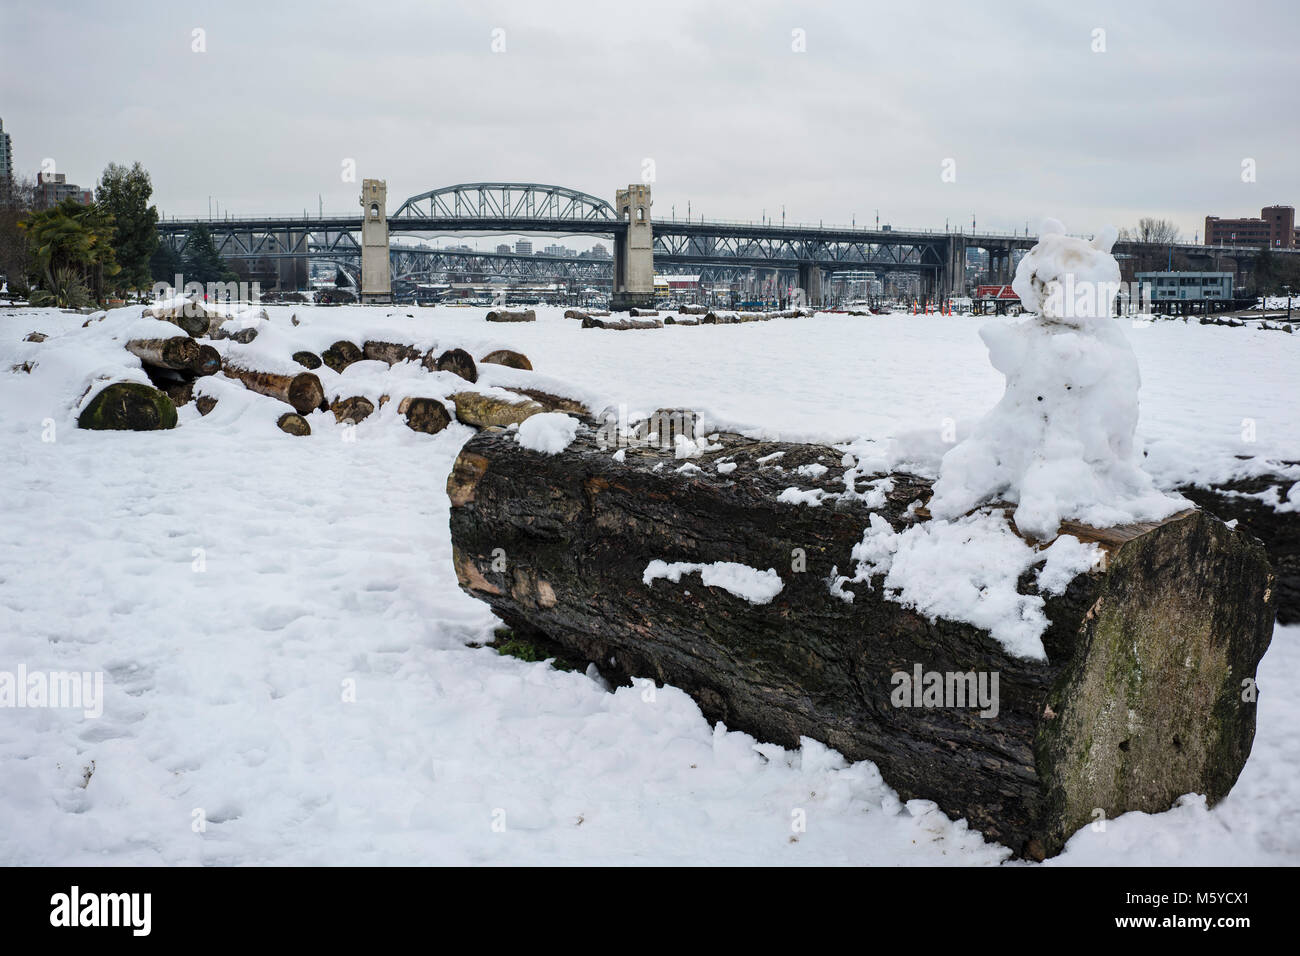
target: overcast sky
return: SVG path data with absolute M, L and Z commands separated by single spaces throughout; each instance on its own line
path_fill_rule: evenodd
M 6 1 L 0 14 L 0 118 L 13 139 L 17 172 L 31 174 L 48 158 L 73 182 L 91 186 L 107 163 L 140 160 L 153 176 L 155 200 L 165 215 L 207 214 L 210 195 L 236 216 L 298 211 L 355 212 L 359 184 L 343 181 L 344 161 L 355 159 L 358 176 L 387 179 L 391 211 L 407 196 L 462 181 L 530 181 L 571 186 L 609 199 L 654 161 L 654 214 L 739 219 L 786 216 L 788 222 L 883 223 L 916 227 L 1014 229 L 1052 214 L 1081 234 L 1151 215 L 1173 218 L 1189 239 L 1202 230 L 1204 215 L 1257 215 L 1262 205 L 1300 203 L 1300 3 L 1280 2 L 872 3 L 532 2 L 108 2 L 21 4 Z M 1254 159 L 1257 182 L 1242 182 L 1244 159 Z M 946 159 L 956 181 L 943 182 Z

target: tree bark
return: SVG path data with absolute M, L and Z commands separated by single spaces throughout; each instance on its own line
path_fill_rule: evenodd
M 255 370 L 228 358 L 223 365 L 223 375 L 240 380 L 251 391 L 275 398 L 290 405 L 300 414 L 306 414 L 322 406 L 325 399 L 324 390 L 318 377 L 313 372 L 303 372 L 293 375 Z
M 362 352 L 365 359 L 385 361 L 390 366 L 406 361 L 419 361 L 423 356 L 423 352 L 410 345 L 372 340 L 364 342 Z
M 708 718 L 790 748 L 807 735 L 855 760 L 871 759 L 903 799 L 925 798 L 1021 855 L 1037 859 L 1060 852 L 1071 833 L 1103 815 L 1164 811 L 1185 792 L 1205 793 L 1212 804 L 1229 792 L 1250 752 L 1256 707 L 1242 692 L 1270 641 L 1276 590 L 1260 543 L 1197 510 L 1158 524 L 1106 530 L 1072 528 L 1108 550 L 1105 569 L 1078 576 L 1061 596 L 1044 596 L 1046 662 L 1014 657 L 980 627 L 949 620 L 931 620 L 883 596 L 883 583 L 855 585 L 851 604 L 829 593 L 836 574 L 847 574 L 872 512 L 859 497 L 811 507 L 777 501 L 789 485 L 843 492 L 841 453 L 827 447 L 759 442 L 730 434 L 681 473 L 682 462 L 657 449 L 627 448 L 620 463 L 585 425 L 569 449 L 553 457 L 523 449 L 509 433 L 485 431 L 466 443 L 448 480 L 454 564 L 463 590 L 488 602 L 509 627 L 553 641 L 615 678 L 646 677 L 678 686 L 695 698 Z M 926 673 L 998 676 L 998 712 L 990 718 L 969 707 L 909 707 L 896 704 L 897 675 Z M 652 560 L 739 563 L 778 572 L 784 589 L 768 604 L 753 604 L 689 575 L 678 584 L 642 578 Z M 876 513 L 898 530 L 916 522 L 931 483 L 897 473 Z M 821 479 L 803 478 L 795 469 L 815 462 L 829 469 Z M 1018 587 L 1033 594 L 1034 575 L 1025 573 Z M 716 466 L 724 457 L 737 466 L 720 475 Z

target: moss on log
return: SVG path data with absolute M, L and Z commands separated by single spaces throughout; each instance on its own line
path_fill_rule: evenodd
M 141 383 L 120 382 L 111 384 L 99 392 L 85 407 L 79 415 L 78 424 L 79 428 L 95 430 L 127 430 L 140 431 L 170 429 L 177 424 L 177 412 L 173 401 L 162 391 Z
M 696 699 L 707 717 L 788 748 L 811 736 L 854 760 L 871 759 L 903 799 L 925 798 L 1022 856 L 1038 859 L 1057 853 L 1080 825 L 1133 810 L 1160 812 L 1187 792 L 1204 793 L 1213 804 L 1231 789 L 1249 753 L 1256 721 L 1252 678 L 1271 637 L 1277 589 L 1260 543 L 1202 511 L 1188 511 L 1159 524 L 1105 530 L 1069 528 L 1107 550 L 1104 568 L 1076 577 L 1062 595 L 1040 594 L 1049 624 L 1043 635 L 1046 661 L 1013 657 L 985 631 L 968 623 L 926 617 L 885 597 L 882 581 L 855 586 L 852 603 L 831 594 L 836 574 L 851 574 L 852 554 L 874 513 L 898 531 L 922 520 L 931 483 L 909 474 L 881 475 L 884 503 L 843 496 L 812 507 L 777 500 L 791 484 L 832 494 L 845 491 L 839 451 L 821 446 L 759 442 L 726 433 L 689 468 L 656 447 L 626 448 L 619 462 L 587 424 L 567 450 L 551 457 L 522 448 L 512 435 L 485 430 L 465 444 L 448 480 L 454 565 L 463 590 L 488 602 L 507 625 L 525 637 L 540 633 L 617 680 L 644 676 L 680 687 Z M 784 589 L 767 604 L 752 604 L 720 588 L 642 578 L 650 561 L 729 562 L 778 571 Z M 895 703 L 896 676 L 921 667 L 926 674 L 998 677 L 998 711 L 991 717 L 964 706 L 910 707 Z M 809 463 L 829 468 L 817 479 L 796 470 Z M 1022 593 L 1037 594 L 1033 573 L 1017 583 Z

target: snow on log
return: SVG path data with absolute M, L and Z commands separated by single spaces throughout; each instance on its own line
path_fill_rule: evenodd
M 507 349 L 500 349 L 489 353 L 478 360 L 482 364 L 495 364 L 526 371 L 532 371 L 533 367 L 527 357 L 521 353 Z
M 535 310 L 514 311 L 502 309 L 487 312 L 486 320 L 490 322 L 531 322 L 536 320 Z
M 78 417 L 78 428 L 94 430 L 131 430 L 138 431 L 171 429 L 177 424 L 177 413 L 174 403 L 165 393 L 142 383 L 132 382 L 118 382 L 106 386 L 88 402 Z
M 855 760 L 872 760 L 903 799 L 927 799 L 1024 857 L 1056 855 L 1079 827 L 1133 810 L 1160 813 L 1189 791 L 1205 794 L 1212 805 L 1229 793 L 1249 754 L 1255 727 L 1254 674 L 1271 637 L 1277 589 L 1260 543 L 1202 511 L 1191 509 L 1156 522 L 1098 531 L 1067 521 L 1051 545 L 1018 537 L 1003 505 L 950 522 L 924 518 L 931 482 L 908 474 L 859 474 L 830 447 L 762 442 L 724 433 L 662 451 L 658 443 L 627 447 L 627 432 L 588 424 L 560 452 L 536 453 L 509 432 L 482 431 L 464 446 L 447 481 L 454 563 L 460 584 L 523 635 L 543 636 L 600 668 L 610 679 L 651 678 L 686 690 L 710 719 L 792 749 L 811 736 Z
M 156 318 L 176 325 L 192 336 L 206 332 L 211 318 L 215 315 L 204 308 L 202 304 L 186 299 L 178 298 L 168 302 L 156 304 L 144 309 L 141 315 L 145 318 Z M 224 321 L 224 315 L 219 318 Z
M 223 365 L 222 371 L 225 376 L 240 380 L 249 390 L 278 399 L 290 405 L 300 414 L 306 414 L 324 405 L 325 394 L 319 378 L 311 371 L 292 374 L 262 371 L 248 367 L 240 361 L 228 356 Z
M 601 317 L 610 315 L 610 311 L 569 309 L 565 311 L 564 317 L 568 319 L 576 319 L 580 320 L 589 317 Z

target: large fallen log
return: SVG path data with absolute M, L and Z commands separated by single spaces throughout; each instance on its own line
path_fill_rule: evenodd
M 275 398 L 288 404 L 302 416 L 324 405 L 325 394 L 319 378 L 313 373 L 305 371 L 294 375 L 253 369 L 232 358 L 227 358 L 222 369 L 224 375 L 241 381 L 249 390 Z
M 816 507 L 777 500 L 787 487 L 845 493 L 840 453 L 828 447 L 757 442 L 728 434 L 686 465 L 658 448 L 601 448 L 600 432 L 585 424 L 567 450 L 551 457 L 522 448 L 511 433 L 484 431 L 465 444 L 448 479 L 454 564 L 463 590 L 486 601 L 521 636 L 549 640 L 618 681 L 638 676 L 672 684 L 694 696 L 707 718 L 791 748 L 804 736 L 822 741 L 853 760 L 871 759 L 903 799 L 925 798 L 1021 855 L 1036 859 L 1056 854 L 1079 827 L 1132 810 L 1162 812 L 1186 792 L 1204 793 L 1212 804 L 1229 792 L 1249 755 L 1255 726 L 1253 677 L 1271 636 L 1276 588 L 1260 543 L 1199 510 L 1188 511 L 1157 524 L 1102 531 L 1070 528 L 1104 547 L 1108 561 L 1044 600 L 1046 661 L 1014 657 L 986 631 L 968 623 L 927 617 L 886 597 L 882 578 L 852 586 L 851 603 L 832 595 L 874 513 L 899 531 L 917 522 L 931 483 L 910 475 L 880 476 L 879 495 L 827 497 Z M 736 562 L 779 575 L 781 592 L 757 605 L 692 576 L 672 584 L 648 572 L 656 562 Z M 992 716 L 974 706 L 909 706 L 895 691 L 919 669 L 924 683 L 972 690 L 997 678 Z M 1026 571 L 1016 586 L 1033 595 L 1037 579 Z
M 530 417 L 548 410 L 544 405 L 532 399 L 521 399 L 511 400 L 472 391 L 462 391 L 449 396 L 455 408 L 457 421 L 477 427 L 505 427 L 511 424 L 518 424 Z
M 363 343 L 362 352 L 365 359 L 385 361 L 390 366 L 407 361 L 420 361 L 425 352 L 410 345 L 382 341 L 368 340 Z
M 486 320 L 490 322 L 531 322 L 536 320 L 535 310 L 529 310 L 515 311 L 503 309 L 489 311 L 486 316 Z

